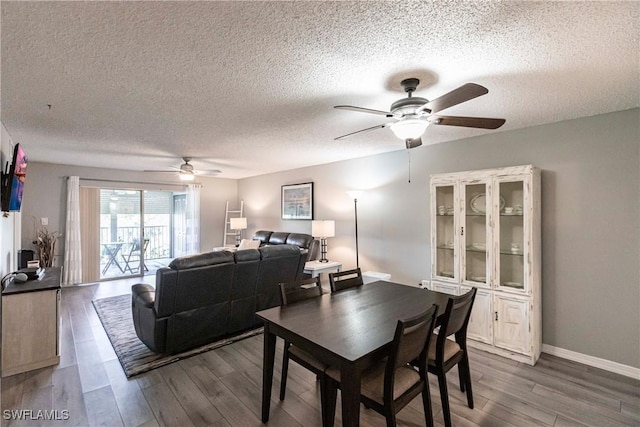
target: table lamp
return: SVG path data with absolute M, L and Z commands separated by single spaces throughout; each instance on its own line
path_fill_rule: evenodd
M 242 230 L 247 229 L 247 218 L 245 217 L 239 217 L 235 218 L 231 218 L 230 221 L 230 229 L 235 230 L 236 232 L 236 246 L 240 245 L 241 240 L 241 236 Z
M 321 244 L 321 258 L 318 262 L 326 262 L 330 261 L 326 258 L 327 250 L 327 245 L 326 238 L 335 236 L 335 220 L 312 220 L 312 235 L 315 237 L 320 238 Z

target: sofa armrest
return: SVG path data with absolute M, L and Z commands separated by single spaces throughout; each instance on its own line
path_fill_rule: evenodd
M 154 307 L 155 297 L 155 290 L 152 286 L 145 284 L 136 284 L 132 286 L 132 313 L 134 328 L 139 339 L 152 351 L 158 353 L 164 353 L 166 346 L 166 318 L 158 318 Z
M 132 304 L 135 306 L 141 306 L 147 308 L 152 308 L 155 301 L 155 288 L 147 284 L 136 284 L 132 286 Z

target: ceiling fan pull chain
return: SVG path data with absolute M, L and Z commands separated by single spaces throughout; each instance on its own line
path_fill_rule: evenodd
M 407 150 L 408 156 L 408 183 L 411 183 L 411 151 L 409 150 Z

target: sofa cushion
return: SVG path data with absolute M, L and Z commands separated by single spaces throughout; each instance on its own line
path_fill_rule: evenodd
M 290 233 L 286 240 L 286 244 L 292 245 L 296 245 L 302 248 L 308 249 L 310 245 L 314 238 L 308 234 L 294 233 Z
M 255 294 L 256 280 L 261 257 L 260 251 L 253 249 L 248 250 L 243 250 L 235 252 L 235 257 L 236 263 L 233 278 L 230 296 L 232 301 L 250 297 Z
M 265 230 L 259 230 L 254 234 L 253 239 L 253 240 L 257 240 L 261 242 L 261 244 L 267 244 L 271 235 L 274 232 Z
M 268 243 L 268 244 L 273 245 L 278 245 L 285 244 L 288 237 L 290 233 L 286 232 L 273 232 L 270 237 Z
M 180 270 L 224 263 L 234 262 L 233 254 L 226 251 L 218 251 L 214 252 L 210 252 L 188 255 L 176 258 L 169 264 L 169 268 L 176 270 Z
M 282 245 L 268 246 L 260 248 L 259 251 L 261 255 L 262 260 L 268 259 L 288 257 L 299 256 L 301 250 L 298 246 L 283 244 Z
M 247 249 L 243 250 L 239 250 L 233 253 L 236 263 L 241 262 L 254 261 L 258 261 L 261 259 L 261 255 L 259 249 Z
M 259 247 L 261 242 L 256 240 L 242 239 L 237 249 L 239 250 L 250 249 L 256 249 Z

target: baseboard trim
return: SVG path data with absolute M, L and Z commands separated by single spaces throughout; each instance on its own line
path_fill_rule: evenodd
M 629 377 L 640 380 L 640 369 L 634 367 L 603 359 L 552 346 L 543 343 L 542 348 L 542 352 L 597 368 Z

